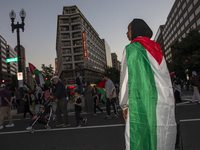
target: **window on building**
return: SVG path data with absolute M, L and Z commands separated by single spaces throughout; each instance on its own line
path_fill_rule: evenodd
M 186 0 L 186 1 L 188 4 L 190 0 Z
M 185 28 L 189 23 L 188 19 L 185 23 Z
M 184 29 L 184 25 L 182 25 L 181 30 L 182 32 Z
M 71 49 L 69 47 L 68 49 L 64 49 L 63 52 L 63 54 L 71 54 Z
M 182 11 L 180 8 L 178 15 L 179 13 L 179 17 L 181 15 Z
M 70 38 L 70 34 L 64 34 L 63 37 L 65 39 Z
M 176 26 L 178 29 L 179 23 L 178 21 Z
M 194 14 L 193 12 L 189 18 L 190 22 L 194 19 Z
M 183 19 L 183 17 L 181 17 L 180 20 L 180 25 L 182 23 Z
M 183 16 L 185 19 L 187 15 L 187 11 L 186 11 Z
M 67 27 L 61 27 L 61 31 L 69 31 L 69 27 L 65 26 Z
M 182 6 L 182 10 L 184 10 L 186 6 L 186 5 L 185 1 L 184 4 Z
M 71 45 L 70 41 L 66 41 L 65 43 L 64 41 L 64 46 L 71 46 Z
M 177 9 L 180 5 L 180 0 L 177 5 Z
M 196 29 L 196 23 L 194 23 L 191 27 L 191 29 Z
M 65 67 L 65 69 L 72 69 L 72 64 L 68 64 L 64 65 Z
M 63 19 L 63 24 L 68 23 L 69 23 L 68 19 Z
M 200 11 L 200 6 L 196 8 L 198 9 L 195 10 L 195 15 L 197 15 Z
M 197 26 L 199 26 L 200 24 L 200 17 L 197 21 Z M 199 31 L 200 31 L 200 30 L 199 29 Z
M 192 3 L 188 8 L 188 13 L 192 10 L 193 6 Z
M 197 0 L 193 0 L 194 5 L 199 1 Z
M 67 56 L 63 58 L 65 59 L 64 60 L 65 62 L 72 61 L 72 57 L 71 56 Z
M 83 56 L 81 55 L 77 55 L 79 56 L 74 56 L 74 60 L 76 61 L 83 60 Z

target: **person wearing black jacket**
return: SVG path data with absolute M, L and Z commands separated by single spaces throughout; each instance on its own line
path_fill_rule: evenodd
M 33 116 L 32 112 L 30 110 L 30 104 L 29 95 L 27 91 L 25 91 L 24 99 L 23 97 L 22 99 L 24 102 L 24 119 L 25 117 L 27 112 L 29 112 L 30 115 Z
M 55 86 L 55 92 L 49 97 L 53 98 L 56 97 L 58 99 L 56 113 L 59 124 L 55 126 L 58 127 L 67 127 L 71 125 L 72 124 L 69 124 L 68 116 L 67 105 L 66 94 L 66 90 L 64 84 L 60 81 L 58 76 L 54 76 L 52 79 L 52 81 Z M 61 114 L 65 115 L 64 116 L 65 121 L 65 125 L 64 122 L 62 118 Z

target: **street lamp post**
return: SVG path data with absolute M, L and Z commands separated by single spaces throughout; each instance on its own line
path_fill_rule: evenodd
M 18 52 L 17 50 L 18 58 L 18 72 L 22 72 L 21 63 L 21 58 L 20 43 L 20 37 L 19 32 L 20 34 L 19 29 L 21 28 L 24 33 L 24 24 L 25 26 L 24 20 L 26 16 L 26 11 L 25 13 L 24 9 L 22 9 L 19 14 L 20 14 L 20 15 L 22 22 L 20 25 L 18 21 L 17 24 L 14 24 L 14 21 L 16 17 L 16 15 L 13 9 L 12 11 L 11 11 L 9 15 L 12 23 L 11 22 L 12 31 L 11 29 L 12 33 L 13 33 L 16 28 L 17 31 L 17 46 Z M 19 113 L 23 112 L 23 108 L 24 109 L 22 105 L 22 103 L 23 89 L 24 88 L 20 87 L 20 108 L 19 106 L 17 112 Z

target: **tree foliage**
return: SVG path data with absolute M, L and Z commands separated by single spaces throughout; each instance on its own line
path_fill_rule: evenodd
M 196 30 L 192 29 L 187 35 L 186 37 L 181 39 L 181 41 L 176 43 L 173 48 L 173 56 L 172 54 L 173 65 L 174 71 L 180 74 L 187 73 L 191 74 L 192 71 L 195 70 L 198 72 L 199 72 L 200 66 L 200 33 Z
M 118 70 L 114 67 L 107 67 L 105 70 L 106 73 L 109 74 L 109 78 L 114 82 L 112 83 L 119 83 L 120 77 L 120 71 Z
M 44 76 L 48 78 L 48 80 L 52 78 L 54 75 L 54 70 L 52 69 L 54 69 L 51 65 L 51 63 L 49 66 L 45 66 L 43 63 L 41 67 L 42 69 L 42 71 L 41 71 Z

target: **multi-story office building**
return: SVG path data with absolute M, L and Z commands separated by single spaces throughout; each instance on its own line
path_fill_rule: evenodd
M 107 63 L 105 64 L 109 67 L 112 67 L 112 64 L 111 51 L 110 47 L 104 38 L 103 40 L 105 45 L 106 55 L 106 59 Z
M 63 15 L 58 15 L 57 26 L 56 52 L 57 52 L 58 75 L 65 84 L 67 84 L 75 82 L 75 78 L 78 72 L 79 72 L 85 81 L 89 81 L 93 83 L 101 79 L 102 79 L 102 74 L 104 73 L 105 69 L 106 60 L 105 45 L 103 41 L 95 30 L 85 17 L 81 12 L 76 6 L 72 6 L 68 7 L 63 7 Z
M 111 53 L 112 62 L 112 66 L 118 70 L 120 70 L 120 62 L 119 62 L 117 57 L 118 57 L 116 53 Z
M 27 76 L 26 63 L 25 50 L 25 49 L 21 44 L 20 46 L 21 60 L 21 67 L 23 74 L 23 79 L 27 84 Z M 18 47 L 17 46 L 14 48 L 17 53 L 18 51 Z
M 184 38 L 191 29 L 195 29 L 200 30 L 200 1 L 198 0 L 175 0 L 175 1 L 169 14 L 163 30 L 162 29 L 162 34 L 164 42 L 164 55 L 166 56 L 166 60 L 169 62 L 173 61 L 172 60 L 173 46 L 176 42 L 181 40 L 181 38 Z
M 7 42 L 0 34 L 0 77 L 1 83 L 4 82 L 7 86 L 8 79 L 9 81 L 7 70 L 7 62 L 6 64 L 7 55 L 6 57 L 7 53 L 6 50 Z
M 164 27 L 164 25 L 160 25 L 158 30 L 155 36 L 154 41 L 158 43 L 160 45 L 164 55 L 165 57 L 164 49 L 164 45 L 163 32 L 162 34 Z
M 18 67 L 18 63 L 16 62 L 9 62 L 11 63 L 7 63 L 7 69 L 8 77 L 8 81 L 7 82 L 9 86 L 11 83 L 11 79 L 13 75 L 17 75 Z M 6 48 L 6 52 L 7 58 L 16 58 L 17 56 L 16 50 L 15 52 L 14 50 L 11 46 L 7 45 Z

